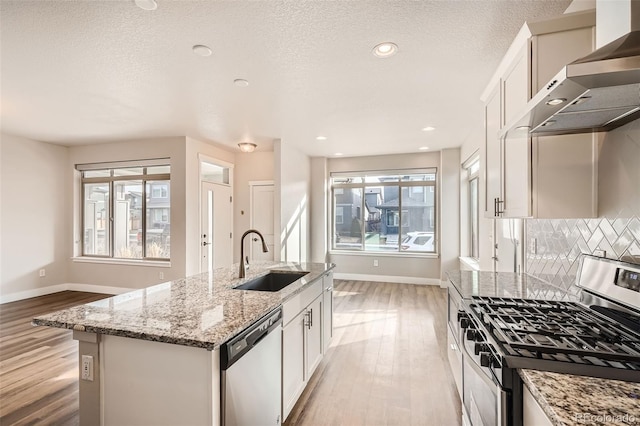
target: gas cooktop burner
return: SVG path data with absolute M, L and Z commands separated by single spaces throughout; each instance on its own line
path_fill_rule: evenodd
M 635 372 L 635 378 L 626 379 L 640 382 L 640 333 L 604 317 L 602 309 L 593 310 L 572 302 L 567 302 L 491 297 L 474 297 L 470 304 L 471 310 L 500 347 L 507 366 L 515 368 L 537 368 L 536 360 L 566 363 L 580 365 L 580 371 L 572 367 L 567 371 L 560 366 L 560 371 L 580 373 L 584 367 L 590 366 Z M 638 324 L 638 318 L 626 318 L 632 322 Z M 518 359 L 528 359 L 524 364 Z

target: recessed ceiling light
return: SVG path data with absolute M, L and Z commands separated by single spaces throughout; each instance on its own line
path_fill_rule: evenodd
M 327 140 L 327 137 L 323 136 L 318 136 L 317 135 L 316 140 L 321 141 L 323 141 Z
M 194 45 L 192 49 L 194 54 L 205 57 L 209 56 L 212 54 L 212 50 L 207 46 L 203 45 Z
M 157 9 L 157 4 L 155 0 L 135 0 L 135 5 L 142 9 L 149 11 Z
M 561 104 L 567 101 L 566 100 L 565 98 L 554 98 L 556 99 L 552 99 L 546 102 L 547 105 L 553 106 Z
M 531 128 L 529 126 L 523 125 L 524 126 L 519 126 L 515 128 L 515 130 L 520 131 L 527 131 Z
M 343 153 L 336 153 L 333 155 L 338 156 L 343 156 Z
M 397 53 L 398 47 L 395 43 L 389 42 L 385 42 L 379 44 L 374 47 L 372 51 L 373 55 L 380 58 L 384 58 L 392 56 Z
M 426 146 L 422 146 L 424 147 L 420 147 L 419 150 L 427 150 L 430 148 Z
M 428 132 L 426 131 L 431 131 L 435 130 L 435 128 L 430 126 L 429 126 L 422 128 L 422 131 Z
M 250 84 L 249 83 L 247 80 L 243 79 L 235 79 L 234 82 L 235 85 L 239 87 L 246 87 Z
M 547 121 L 541 124 L 540 127 L 544 127 L 553 125 L 557 121 L 553 120 L 547 120 Z

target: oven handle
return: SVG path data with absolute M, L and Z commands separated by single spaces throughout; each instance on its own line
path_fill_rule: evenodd
M 502 389 L 502 388 L 499 384 L 494 382 L 491 378 L 487 376 L 480 366 L 475 363 L 472 356 L 467 350 L 463 340 L 459 346 L 461 346 L 465 356 L 463 359 L 463 363 L 465 358 L 471 358 L 466 362 L 474 371 L 489 387 L 495 387 L 499 393 L 497 403 L 498 405 L 497 410 L 498 420 L 497 418 L 498 425 L 503 426 L 508 424 L 508 393 Z

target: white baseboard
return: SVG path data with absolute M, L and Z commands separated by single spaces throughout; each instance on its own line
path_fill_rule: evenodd
M 120 294 L 131 291 L 136 289 L 128 288 L 96 285 L 75 283 L 66 283 L 28 290 L 0 295 L 0 303 L 7 303 L 26 299 L 64 291 L 79 291 L 104 294 Z
M 402 276 L 375 275 L 346 273 L 334 273 L 334 278 L 344 280 L 366 281 L 381 282 L 387 282 L 407 284 L 430 285 L 436 285 L 440 286 L 442 285 L 440 280 L 436 278 L 422 278 Z

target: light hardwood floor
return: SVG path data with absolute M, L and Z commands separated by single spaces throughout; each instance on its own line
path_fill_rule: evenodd
M 460 425 L 460 405 L 446 358 L 446 291 L 439 287 L 335 280 L 335 332 L 332 345 L 288 419 L 286 425 L 410 425 Z M 32 316 L 107 297 L 103 295 L 75 292 L 64 292 L 56 294 L 0 305 L 0 425 L 78 425 L 78 385 L 77 342 L 72 340 L 71 331 L 45 327 L 33 327 L 30 323 Z
M 461 425 L 461 406 L 447 360 L 446 323 L 446 290 L 433 286 L 428 286 L 336 280 L 334 287 L 335 329 L 331 347 L 287 420 L 286 425 Z
M 78 377 L 77 342 L 72 339 L 72 331 L 47 327 L 35 327 L 31 325 L 31 320 L 34 316 L 108 297 L 108 295 L 67 291 L 44 296 L 0 305 L 0 425 L 78 425 Z

